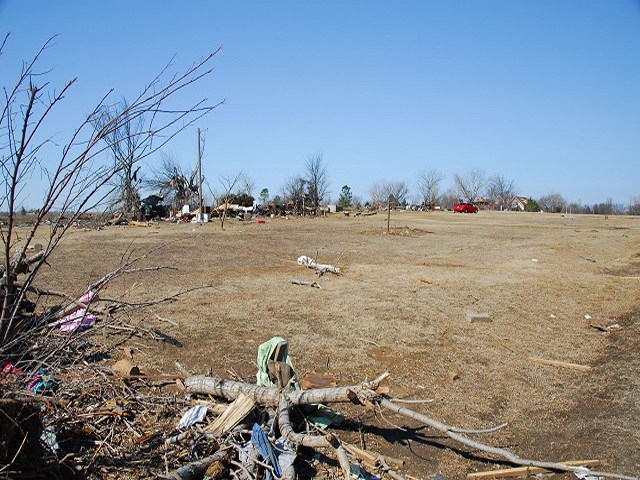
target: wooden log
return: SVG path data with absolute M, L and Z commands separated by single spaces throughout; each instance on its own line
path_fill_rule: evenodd
M 545 359 L 537 357 L 530 357 L 529 359 L 535 363 L 550 366 L 554 366 L 564 368 L 568 368 L 584 372 L 589 372 L 592 368 L 591 366 L 576 364 L 562 361 L 552 360 Z
M 321 289 L 321 287 L 318 283 L 314 281 L 310 281 L 294 279 L 290 279 L 290 283 L 293 284 L 298 285 L 309 286 L 315 288 Z
M 199 376 L 192 376 L 186 379 L 185 384 L 190 393 L 207 394 L 233 401 L 241 393 L 251 398 L 257 403 L 267 406 L 277 406 L 282 394 L 291 405 L 300 405 L 318 403 L 359 403 L 356 392 L 363 389 L 357 386 L 281 392 L 277 387 L 264 387 L 246 383 L 226 380 L 213 377 Z
M 521 475 L 532 475 L 542 473 L 552 473 L 551 470 L 538 467 L 526 466 L 528 467 L 521 467 L 488 471 L 471 473 L 467 474 L 467 479 L 483 479 L 504 478 Z M 600 460 L 579 460 L 577 461 L 572 461 L 560 462 L 564 465 L 571 466 L 596 466 L 600 465 Z

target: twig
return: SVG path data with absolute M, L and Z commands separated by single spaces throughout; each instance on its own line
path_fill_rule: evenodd
M 155 318 L 161 321 L 166 322 L 177 327 L 180 325 L 176 322 L 167 318 L 162 317 L 154 313 Z

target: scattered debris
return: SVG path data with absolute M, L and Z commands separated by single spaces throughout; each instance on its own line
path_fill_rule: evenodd
M 622 328 L 618 323 L 614 323 L 607 326 L 600 325 L 594 324 L 590 324 L 590 327 L 604 333 L 609 333 L 612 331 L 618 330 Z
M 318 283 L 314 281 L 310 281 L 294 279 L 290 279 L 290 283 L 293 284 L 298 285 L 309 286 L 315 288 L 321 289 L 322 288 Z
M 489 313 L 480 313 L 470 310 L 466 311 L 466 318 L 468 322 L 475 323 L 480 323 L 478 322 L 486 323 L 490 323 L 493 321 Z
M 533 260 L 531 261 L 536 263 L 540 261 L 539 260 L 535 258 L 530 259 Z
M 526 467 L 521 467 L 495 470 L 471 473 L 467 474 L 467 480 L 480 479 L 486 479 L 503 478 L 521 476 L 528 476 L 544 473 L 553 473 L 553 471 L 545 468 L 524 466 Z M 593 466 L 600 466 L 600 460 L 579 460 L 577 461 L 572 461 L 560 462 L 563 464 L 569 466 L 576 466 L 580 467 Z
M 579 255 L 579 259 L 580 258 L 592 263 L 596 263 L 596 260 L 582 255 Z
M 33 375 L 28 385 L 29 390 L 34 393 L 41 393 L 45 391 L 53 388 L 56 384 L 56 379 L 54 375 L 49 373 L 46 369 L 40 369 L 37 373 Z
M 418 280 L 423 283 L 430 284 L 435 284 L 437 283 L 433 280 L 428 279 L 420 277 L 417 277 Z
M 536 357 L 528 357 L 532 362 L 537 363 L 542 365 L 553 366 L 572 369 L 584 372 L 590 371 L 593 367 L 585 365 L 571 363 L 562 361 L 552 360 L 545 359 Z
M 322 276 L 323 274 L 328 272 L 339 275 L 340 273 L 340 268 L 332 265 L 326 264 L 319 264 L 312 258 L 304 255 L 297 258 L 297 263 L 302 266 L 306 266 L 309 268 L 315 269 L 318 276 Z
M 584 319 L 589 320 L 593 319 L 592 318 L 589 314 L 585 314 L 584 317 Z

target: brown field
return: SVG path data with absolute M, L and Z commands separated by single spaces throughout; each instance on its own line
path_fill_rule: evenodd
M 133 247 L 140 252 L 164 245 L 148 262 L 176 268 L 121 279 L 104 292 L 102 297 L 157 298 L 207 284 L 212 288 L 189 293 L 176 302 L 154 307 L 131 321 L 158 328 L 181 341 L 182 348 L 142 337 L 131 341 L 144 372 L 174 373 L 176 360 L 195 373 L 252 378 L 258 344 L 275 335 L 287 337 L 298 373 L 329 370 L 346 386 L 389 370 L 391 395 L 404 398 L 432 398 L 433 403 L 411 406 L 434 418 L 462 428 L 479 428 L 507 422 L 509 427 L 479 440 L 511 449 L 521 456 L 543 460 L 601 459 L 603 468 L 626 474 L 640 473 L 640 218 L 482 212 L 474 216 L 449 213 L 393 212 L 391 236 L 386 233 L 386 216 L 273 219 L 263 223 L 228 221 L 223 231 L 219 225 L 160 224 L 149 227 L 119 227 L 72 231 L 39 277 L 39 286 L 81 294 L 85 287 L 118 265 L 124 252 Z M 464 478 L 467 472 L 496 468 L 496 462 L 401 418 L 349 407 L 345 409 L 361 427 L 367 447 L 406 460 L 405 472 L 421 479 L 439 471 L 450 479 Z M 291 278 L 313 280 L 313 272 L 296 264 L 297 257 L 304 254 L 342 267 L 342 276 L 328 274 L 319 279 L 322 290 L 289 284 Z M 589 372 L 535 364 L 530 356 L 593 366 Z M 468 310 L 490 313 L 491 323 L 472 323 L 464 317 Z M 616 324 L 623 328 L 606 334 L 589 326 Z M 358 427 L 338 433 L 345 438 L 358 439 Z M 179 323 L 177 327 L 157 319 L 155 314 Z M 407 427 L 405 432 L 395 429 L 391 423 Z

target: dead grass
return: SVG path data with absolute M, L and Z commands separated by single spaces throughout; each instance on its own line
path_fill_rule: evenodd
M 228 221 L 224 231 L 215 223 L 202 226 L 162 224 L 151 228 L 111 227 L 102 231 L 75 231 L 61 247 L 39 279 L 40 285 L 80 294 L 87 285 L 118 264 L 124 251 L 131 247 L 143 250 L 166 244 L 153 263 L 170 265 L 178 269 L 124 279 L 109 289 L 108 295 L 141 298 L 162 296 L 209 283 L 213 288 L 187 295 L 182 301 L 156 308 L 153 312 L 180 325 L 161 324 L 162 330 L 184 343 L 183 349 L 162 343 L 138 345 L 145 371 L 173 372 L 176 359 L 196 374 L 210 371 L 224 377 L 230 369 L 247 378 L 254 376 L 257 345 L 274 335 L 287 337 L 298 371 L 332 371 L 344 385 L 374 377 L 387 369 L 391 374 L 389 385 L 396 396 L 435 399 L 418 410 L 459 427 L 474 428 L 508 421 L 510 427 L 483 440 L 510 447 L 523 456 L 552 460 L 599 458 L 622 474 L 639 472 L 638 323 L 640 280 L 615 276 L 637 274 L 640 219 L 635 217 L 572 216 L 483 212 L 476 214 L 402 212 L 392 214 L 393 235 L 386 235 L 386 216 L 267 220 L 265 224 Z M 440 470 L 449 478 L 462 478 L 468 471 L 491 468 L 467 452 L 463 455 L 442 446 L 453 445 L 423 428 L 400 434 L 372 413 L 361 419 L 368 447 L 407 460 L 409 472 L 422 477 Z M 313 271 L 296 265 L 295 259 L 302 254 L 343 267 L 343 276 L 326 275 L 319 280 L 322 290 L 289 284 L 289 278 L 314 279 Z M 594 366 L 589 374 L 534 364 L 527 359 L 533 356 Z M 586 313 L 598 324 L 620 323 L 623 329 L 606 336 L 590 328 Z M 492 323 L 470 323 L 464 318 L 467 309 L 491 313 Z M 415 280 L 419 277 L 433 281 L 428 284 Z M 143 320 L 154 323 L 152 313 Z

